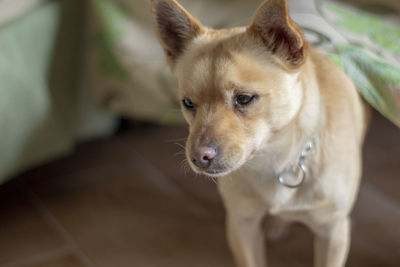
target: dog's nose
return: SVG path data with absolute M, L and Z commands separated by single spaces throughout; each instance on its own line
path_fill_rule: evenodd
M 213 146 L 209 146 L 201 145 L 196 147 L 195 147 L 192 152 L 192 161 L 196 166 L 200 168 L 205 169 L 209 167 L 216 156 L 217 154 L 217 149 Z

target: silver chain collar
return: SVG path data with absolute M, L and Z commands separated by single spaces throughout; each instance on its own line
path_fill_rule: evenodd
M 277 174 L 277 178 L 280 184 L 286 187 L 293 189 L 300 187 L 303 184 L 307 177 L 307 172 L 308 172 L 307 168 L 304 163 L 304 162 L 309 154 L 313 151 L 315 146 L 315 142 L 314 138 L 310 140 L 306 143 L 306 144 L 301 152 L 298 162 L 294 167 L 290 168 L 287 169 L 283 171 L 278 175 Z M 290 176 L 292 178 L 295 177 L 295 182 L 292 183 L 287 181 Z

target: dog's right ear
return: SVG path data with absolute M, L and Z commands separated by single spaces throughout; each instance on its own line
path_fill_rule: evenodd
M 152 0 L 151 5 L 153 20 L 158 36 L 166 54 L 170 66 L 173 67 L 176 60 L 184 51 L 187 45 L 192 39 L 201 34 L 204 30 L 200 22 L 187 11 L 175 0 Z

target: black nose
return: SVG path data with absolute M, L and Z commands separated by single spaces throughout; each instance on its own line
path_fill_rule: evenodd
M 217 149 L 213 146 L 209 146 L 202 145 L 195 147 L 192 151 L 192 162 L 198 167 L 203 169 L 207 169 L 211 164 L 217 154 Z

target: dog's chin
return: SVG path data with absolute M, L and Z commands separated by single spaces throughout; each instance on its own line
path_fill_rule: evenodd
M 231 166 L 227 167 L 227 166 L 215 168 L 205 169 L 201 169 L 195 166 L 191 165 L 192 170 L 197 173 L 210 177 L 215 178 L 222 177 L 228 175 L 233 172 L 239 169 L 243 164 L 235 164 L 235 166 Z

